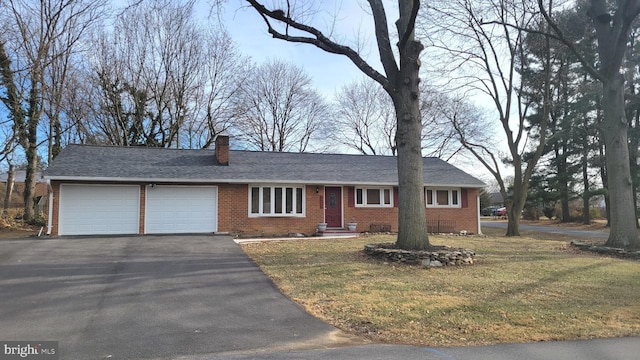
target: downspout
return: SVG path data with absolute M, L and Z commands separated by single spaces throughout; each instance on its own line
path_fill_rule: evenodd
M 47 231 L 47 235 L 51 235 L 52 229 L 52 225 L 53 205 L 53 190 L 52 188 L 50 179 L 47 179 L 47 185 L 49 192 L 49 202 L 48 207 L 49 209 L 48 214 Z
M 477 199 L 477 228 L 477 233 L 478 235 L 482 235 L 481 226 L 481 219 L 480 200 L 480 196 L 478 192 Z

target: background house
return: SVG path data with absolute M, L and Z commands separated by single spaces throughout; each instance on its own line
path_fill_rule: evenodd
M 25 186 L 26 170 L 14 170 L 14 181 L 12 193 L 8 206 L 8 208 L 22 208 L 24 205 L 24 190 Z M 35 201 L 39 211 L 41 212 L 46 211 L 46 203 L 48 191 L 46 182 L 42 178 L 42 172 L 36 172 L 36 184 Z M 9 176 L 7 172 L 0 173 L 0 201 L 3 201 L 8 185 Z

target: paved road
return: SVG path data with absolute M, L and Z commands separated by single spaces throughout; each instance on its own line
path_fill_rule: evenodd
M 383 360 L 394 359 L 417 360 L 638 360 L 640 352 L 640 338 L 622 338 L 620 339 L 601 339 L 585 341 L 554 342 L 521 344 L 507 344 L 491 346 L 473 347 L 437 348 L 386 345 L 375 345 L 357 346 L 334 349 L 321 349 L 302 352 L 259 354 L 222 354 L 205 357 L 187 357 L 180 360 L 246 360 L 250 359 L 261 360 L 274 360 L 278 359 L 289 360 L 299 359 L 312 360 L 323 360 L 327 359 L 338 360 Z
M 46 340 L 59 341 L 61 359 L 118 359 L 169 358 L 187 355 L 266 349 L 271 351 L 319 348 L 352 343 L 333 327 L 309 315 L 299 306 L 282 295 L 273 284 L 229 237 L 199 236 L 146 236 L 142 237 L 75 238 L 32 240 L 0 240 L 0 340 Z
M 503 345 L 480 347 L 434 348 L 374 344 L 367 345 L 310 316 L 296 304 L 284 297 L 230 238 L 209 236 L 147 236 L 136 237 L 0 240 L 0 340 L 59 340 L 60 359 L 178 359 L 182 360 L 227 359 L 393 359 L 397 358 L 423 360 L 537 360 L 541 359 L 632 360 L 640 353 L 640 338 L 607 339 L 603 340 Z
M 592 238 L 608 238 L 609 234 L 608 230 L 604 231 L 598 231 L 580 230 L 568 228 L 550 226 L 534 225 L 524 224 L 520 224 L 520 229 L 523 230 L 535 231 L 553 233 L 567 235 L 572 236 Z M 499 221 L 482 221 L 481 224 L 482 227 L 488 227 L 501 228 L 506 230 L 507 226 L 507 222 Z

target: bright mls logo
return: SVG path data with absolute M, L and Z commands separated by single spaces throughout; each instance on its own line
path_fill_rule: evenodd
M 58 341 L 0 341 L 0 360 L 27 359 L 37 359 L 58 360 Z

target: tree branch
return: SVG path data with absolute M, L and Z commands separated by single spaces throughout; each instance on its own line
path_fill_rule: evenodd
M 369 0 L 369 2 L 374 20 L 377 45 L 382 64 L 388 79 L 393 84 L 395 84 L 396 76 L 399 71 L 392 49 L 389 37 L 389 33 L 385 10 L 381 0 Z
M 373 68 L 354 50 L 347 46 L 341 45 L 331 40 L 327 37 L 319 30 L 311 26 L 299 23 L 286 14 L 281 10 L 269 10 L 261 4 L 254 0 L 246 0 L 263 18 L 268 28 L 268 32 L 275 38 L 290 42 L 311 44 L 327 52 L 346 56 L 365 74 L 386 88 L 389 86 L 389 79 Z M 280 21 L 286 25 L 303 32 L 312 36 L 291 36 L 288 33 L 284 34 L 274 29 L 269 19 Z
M 569 48 L 572 53 L 576 56 L 579 61 L 583 66 L 588 73 L 596 79 L 603 81 L 603 77 L 582 55 L 577 49 L 574 44 L 565 37 L 563 32 L 555 22 L 551 18 L 544 6 L 542 0 L 538 0 L 538 5 L 541 13 L 549 25 L 553 30 L 557 36 L 558 39 Z
M 413 32 L 415 27 L 415 20 L 416 20 L 420 5 L 420 0 L 414 0 L 412 5 L 411 14 L 410 14 L 408 26 L 404 29 L 404 33 L 402 34 L 401 39 L 398 46 L 401 50 L 405 47 L 407 42 L 409 38 Z

